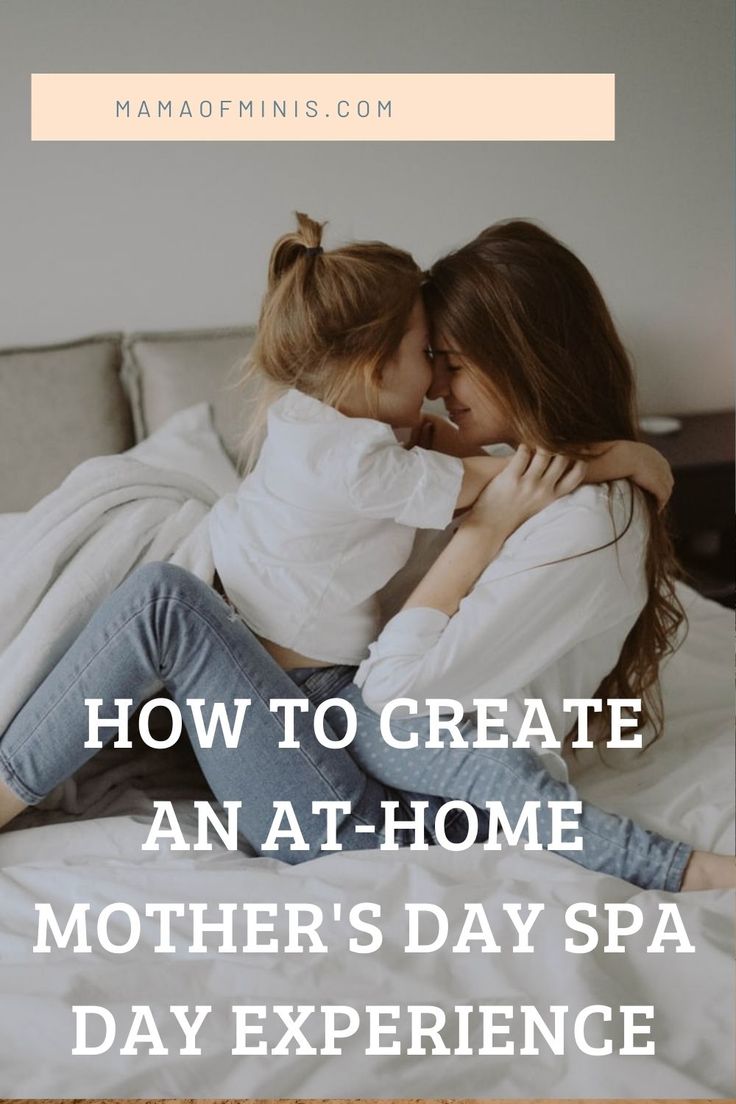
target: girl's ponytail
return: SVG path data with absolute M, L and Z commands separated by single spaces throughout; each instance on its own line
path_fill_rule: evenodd
M 283 276 L 299 262 L 313 259 L 321 250 L 322 232 L 325 224 L 316 222 L 304 213 L 296 212 L 298 226 L 296 230 L 284 235 L 275 243 L 270 257 L 268 275 L 268 286 L 270 291 L 274 289 Z

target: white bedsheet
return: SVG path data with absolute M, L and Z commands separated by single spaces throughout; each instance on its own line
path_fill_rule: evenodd
M 641 892 L 616 879 L 585 872 L 561 856 L 517 851 L 448 853 L 441 851 L 333 855 L 297 869 L 217 848 L 212 853 L 141 853 L 149 819 L 135 790 L 141 813 L 13 831 L 0 838 L 2 929 L 0 936 L 0 1091 L 3 1096 L 223 1097 L 438 1096 L 501 1097 L 730 1097 L 734 1089 L 733 1046 L 732 893 L 716 892 L 680 896 Z M 655 1005 L 655 1056 L 584 1057 L 569 1044 L 564 1056 L 552 1056 L 543 1046 L 539 1056 L 365 1056 L 365 1041 L 346 1043 L 344 1056 L 234 1057 L 230 1009 L 231 1004 L 335 1004 L 496 1004 L 568 1005 L 573 1011 L 594 1003 Z M 689 593 L 691 635 L 665 672 L 667 731 L 661 741 L 634 762 L 607 768 L 594 760 L 580 765 L 579 784 L 584 795 L 700 846 L 733 850 L 733 763 L 730 613 Z M 56 952 L 34 956 L 35 902 L 52 901 L 61 915 L 76 901 L 90 902 L 92 915 L 114 900 L 135 905 L 166 900 L 314 902 L 330 917 L 335 903 L 379 902 L 385 941 L 379 953 L 361 956 L 345 951 L 346 930 L 330 922 L 332 950 L 321 955 L 155 955 L 149 942 L 128 954 Z M 576 901 L 635 903 L 644 909 L 644 934 L 652 936 L 659 902 L 677 901 L 695 954 L 646 954 L 647 937 L 633 937 L 626 953 L 573 956 L 562 951 L 564 909 Z M 402 952 L 406 901 L 433 902 L 459 918 L 463 902 L 483 902 L 503 953 L 407 955 Z M 130 1005 L 148 1003 L 157 1012 L 170 1055 L 73 1057 L 73 1004 L 104 1004 L 119 1015 L 122 1034 L 130 1025 Z M 213 1005 L 200 1037 L 202 1056 L 179 1056 L 179 1037 L 164 1025 L 163 1012 L 170 1004 Z M 545 903 L 545 911 L 536 925 L 534 955 L 512 954 L 500 906 L 510 901 Z M 175 920 L 173 931 L 187 945 L 187 926 Z M 182 816 L 190 820 L 189 838 L 194 838 L 190 804 L 181 804 Z
M 586 872 L 561 856 L 511 850 L 500 852 L 367 852 L 329 856 L 297 868 L 216 847 L 211 853 L 142 853 L 154 796 L 175 801 L 190 840 L 196 838 L 190 798 L 205 795 L 200 778 L 180 751 L 122 756 L 107 748 L 42 809 L 31 810 L 0 838 L 0 1096 L 7 1097 L 459 1097 L 730 1097 L 734 1092 L 731 938 L 733 894 L 718 892 L 679 896 L 641 892 L 620 880 Z M 530 1056 L 365 1056 L 365 1036 L 345 1042 L 343 1056 L 234 1057 L 230 1005 L 231 1004 L 433 1004 L 449 1009 L 455 1004 L 567 1005 L 574 1012 L 591 1004 L 655 1006 L 655 1055 L 586 1058 L 568 1041 L 565 1056 Z M 591 754 L 575 767 L 582 796 L 698 846 L 733 852 L 734 792 L 732 654 L 732 615 L 684 589 L 692 624 L 687 641 L 665 670 L 666 734 L 644 756 L 616 757 L 609 768 Z M 94 945 L 90 954 L 34 954 L 37 902 L 51 901 L 61 921 L 75 902 L 89 902 L 91 917 L 113 901 L 125 902 L 142 911 L 146 902 L 312 902 L 328 916 L 329 954 L 154 954 L 150 934 L 130 954 L 113 955 Z M 503 952 L 452 954 L 448 946 L 432 955 L 406 955 L 402 949 L 407 901 L 431 902 L 459 920 L 464 902 L 482 902 Z M 236 477 L 200 413 L 186 416 L 178 431 L 139 446 L 138 461 L 186 473 L 174 503 L 188 499 L 191 475 L 222 491 Z M 563 952 L 565 907 L 577 901 L 634 903 L 644 909 L 644 933 L 630 940 L 626 954 L 569 955 Z M 117 1013 L 121 1035 L 112 1051 L 97 1057 L 72 1056 L 74 1004 L 102 1004 Z M 360 901 L 380 904 L 384 944 L 375 955 L 349 954 L 347 927 L 331 919 L 338 903 L 343 913 Z M 133 1004 L 151 1004 L 171 1051 L 167 1056 L 119 1055 Z M 695 954 L 646 954 L 660 902 L 677 902 Z M 180 1056 L 180 1037 L 162 1016 L 170 1004 L 214 1006 L 200 1036 L 202 1056 Z M 501 904 L 539 902 L 546 907 L 534 930 L 534 955 L 513 954 Z M 184 919 L 174 921 L 172 932 L 187 945 Z M 15 520 L 4 528 L 9 540 L 25 529 Z

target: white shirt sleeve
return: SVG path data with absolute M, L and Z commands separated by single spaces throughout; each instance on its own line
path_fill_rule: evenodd
M 362 447 L 346 451 L 343 478 L 351 506 L 359 512 L 373 518 L 389 518 L 413 528 L 441 529 L 450 523 L 458 498 L 463 477 L 463 462 L 457 458 L 420 448 L 404 449 L 384 425 L 378 431 L 361 443 Z
M 616 543 L 604 548 L 614 537 L 613 522 L 597 488 L 585 488 L 534 517 L 511 536 L 498 558 L 489 566 L 452 618 L 432 608 L 412 608 L 402 611 L 389 621 L 355 676 L 367 704 L 377 711 L 394 698 L 411 697 L 421 704 L 426 697 L 453 697 L 470 709 L 475 696 L 507 698 L 579 643 L 609 629 L 642 605 L 646 593 L 642 566 L 647 530 L 637 510 L 629 528 Z M 618 517 L 615 530 L 621 534 L 629 514 L 625 507 L 622 525 Z

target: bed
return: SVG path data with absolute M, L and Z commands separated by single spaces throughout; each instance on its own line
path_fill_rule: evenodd
M 0 1091 L 3 1097 L 375 1097 L 558 1098 L 591 1097 L 728 1098 L 734 1093 L 732 941 L 733 893 L 722 891 L 679 896 L 641 891 L 614 878 L 585 872 L 561 856 L 516 848 L 344 853 L 294 868 L 213 842 L 211 851 L 144 851 L 154 799 L 170 801 L 189 844 L 198 838 L 193 800 L 207 796 L 192 756 L 180 745 L 165 754 L 138 746 L 129 754 L 106 749 L 38 809 L 30 810 L 0 837 Z M 595 753 L 581 755 L 572 770 L 582 795 L 704 849 L 734 851 L 732 616 L 684 587 L 690 633 L 663 673 L 666 734 L 643 755 L 620 753 L 603 763 Z M 275 952 L 192 952 L 189 910 L 171 920 L 172 953 L 154 951 L 159 931 L 144 909 L 149 903 L 218 904 L 274 905 Z M 214 486 L 233 470 L 200 407 L 186 453 L 164 425 L 171 411 L 161 404 L 159 425 L 135 415 L 138 437 L 160 427 L 173 464 L 189 466 Z M 38 904 L 44 902 L 62 922 L 77 903 L 88 904 L 90 951 L 59 949 L 34 953 Z M 406 953 L 409 902 L 441 908 L 448 920 L 449 938 L 432 953 Z M 98 938 L 96 920 L 114 902 L 144 917 L 138 944 L 122 955 L 103 948 Z M 114 1038 L 103 1054 L 75 1055 L 75 1006 L 104 1007 L 114 1019 Z M 321 908 L 326 952 L 287 952 L 289 910 L 296 902 Z M 350 908 L 362 903 L 380 906 L 381 947 L 364 955 L 348 950 Z M 619 1054 L 625 1041 L 621 1007 L 652 1006 L 654 1053 Z M 400 1054 L 366 1054 L 369 1007 L 401 1007 L 394 1035 Z M 337 1005 L 358 1010 L 361 1027 L 339 1041 L 342 1054 L 324 1054 L 323 1007 Z M 450 1053 L 411 1053 L 411 1021 L 431 1013 L 447 1015 L 440 1041 Z M 574 903 L 586 903 L 597 948 L 578 955 L 563 950 L 570 931 L 565 911 Z M 514 929 L 505 906 L 543 905 L 533 929 L 533 953 L 514 952 Z M 466 903 L 484 915 L 499 950 L 479 938 L 462 954 L 451 949 L 464 921 Z M 304 1052 L 270 1053 L 284 1037 L 284 1024 L 274 1007 L 304 1007 Z M 210 1007 L 196 1040 L 202 1054 L 180 1054 L 184 1036 L 170 1007 Z M 559 1015 L 564 1053 L 555 1053 L 539 1030 L 525 1046 L 523 1008 L 535 1007 L 549 1025 Z M 610 1038 L 612 1054 L 585 1054 L 572 1035 L 577 1013 L 600 1005 L 613 1009 L 610 1024 L 594 1012 L 585 1038 L 591 1048 Z M 235 1006 L 264 1007 L 268 1014 L 247 1013 L 264 1035 L 240 1036 L 241 1047 L 261 1040 L 269 1053 L 236 1053 Z M 8 555 L 21 531 L 30 503 L 17 499 L 0 516 L 0 547 Z M 139 1006 L 147 1006 L 161 1041 L 139 1042 L 137 1055 L 121 1053 Z M 608 923 L 617 915 L 642 922 L 618 953 L 604 950 Z M 500 1008 L 494 1053 L 477 1053 L 484 1039 L 480 1006 Z M 128 929 L 122 912 L 115 914 L 108 936 L 119 945 Z M 89 1047 L 102 1043 L 103 1023 L 90 1015 Z M 654 949 L 663 914 L 673 937 Z M 462 1015 L 468 1016 L 468 1039 L 462 1044 Z M 177 408 L 201 397 L 188 392 Z M 122 435 L 113 452 L 130 444 Z

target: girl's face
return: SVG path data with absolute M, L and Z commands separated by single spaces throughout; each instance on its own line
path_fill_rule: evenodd
M 508 417 L 502 405 L 495 396 L 486 374 L 481 372 L 468 358 L 453 350 L 452 345 L 440 335 L 437 340 L 437 347 L 433 351 L 433 378 L 428 397 L 443 399 L 449 416 L 458 428 L 462 443 L 469 448 L 479 448 L 484 445 L 503 443 L 517 445 Z
M 383 367 L 378 395 L 378 416 L 381 421 L 395 428 L 415 427 L 421 423 L 422 405 L 432 381 L 432 368 L 428 357 L 429 335 L 427 320 L 422 301 L 418 298 L 409 317 L 404 335 L 396 352 Z

